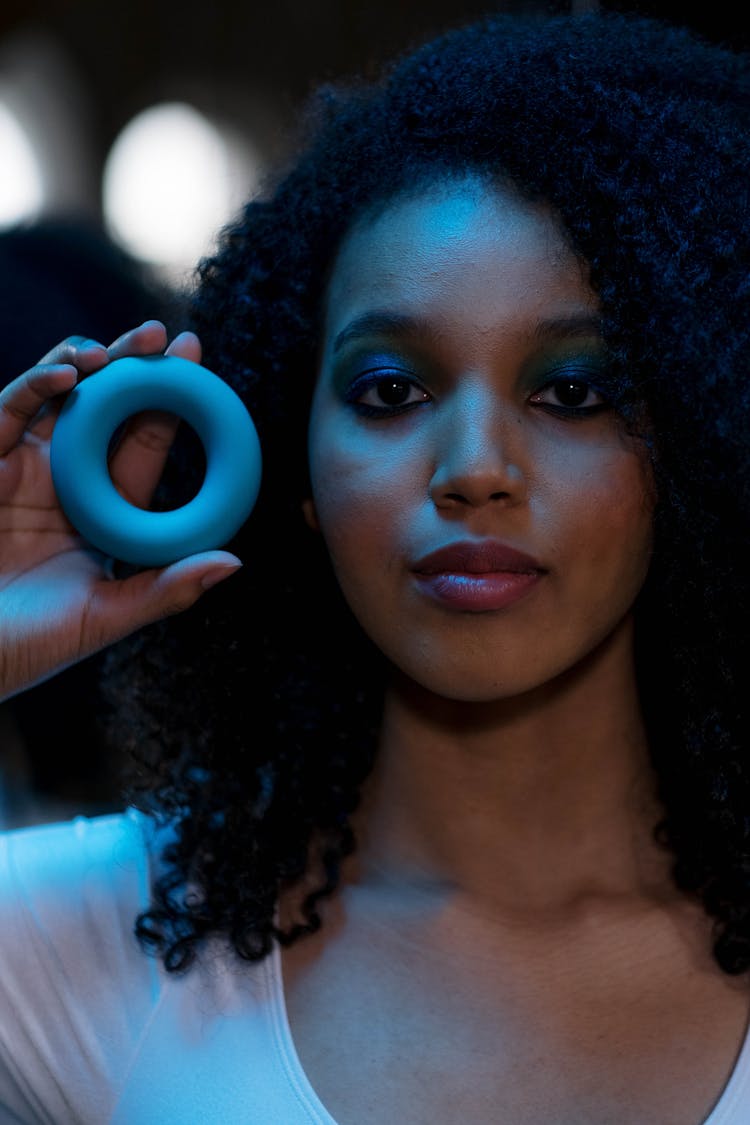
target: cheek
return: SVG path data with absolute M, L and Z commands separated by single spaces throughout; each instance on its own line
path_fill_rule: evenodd
M 367 542 L 369 547 L 392 538 L 407 505 L 407 497 L 413 498 L 416 470 L 413 462 L 402 450 L 400 454 L 386 448 L 385 443 L 368 441 L 359 434 L 347 432 L 346 426 L 338 425 L 332 433 L 329 427 L 319 427 L 311 444 L 310 459 L 311 481 L 320 528 L 332 554 L 337 554 L 348 546 L 353 550 Z
M 320 531 L 337 570 L 355 568 L 359 571 L 367 569 L 368 563 L 381 568 L 389 552 L 389 544 L 397 538 L 399 513 L 403 513 L 404 507 L 398 490 L 381 481 L 382 488 L 374 488 L 372 474 L 343 469 L 337 473 L 332 467 L 313 478 L 313 492 Z
M 563 520 L 558 541 L 564 551 L 566 544 L 577 564 L 574 570 L 591 590 L 592 606 L 598 599 L 620 601 L 629 606 L 645 579 L 652 551 L 654 498 L 650 470 L 639 454 L 620 450 L 592 465 L 571 489 L 572 503 L 567 509 L 570 518 Z M 557 512 L 565 512 L 565 506 L 562 501 Z

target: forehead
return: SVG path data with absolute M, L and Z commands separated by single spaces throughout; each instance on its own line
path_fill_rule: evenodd
M 331 330 L 370 307 L 403 307 L 445 319 L 471 309 L 479 327 L 484 316 L 494 321 L 499 310 L 508 316 L 563 315 L 575 309 L 595 307 L 596 301 L 587 281 L 585 268 L 570 248 L 560 225 L 548 207 L 525 202 L 510 191 L 475 179 L 436 184 L 413 196 L 399 198 L 356 223 L 343 242 L 333 268 L 327 294 L 327 325 Z

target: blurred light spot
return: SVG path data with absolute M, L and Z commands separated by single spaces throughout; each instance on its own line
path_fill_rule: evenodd
M 192 269 L 211 248 L 219 229 L 232 218 L 239 207 L 255 190 L 259 175 L 259 159 L 242 139 L 223 129 L 185 102 L 169 102 L 153 106 L 134 117 L 118 136 L 107 157 L 103 178 L 103 212 L 111 234 L 133 254 L 168 273 L 175 281 Z
M 25 214 L 38 207 L 39 215 L 85 215 L 98 218 L 100 203 L 100 165 L 94 139 L 94 108 L 92 94 L 67 49 L 50 30 L 42 26 L 20 26 L 5 37 L 0 37 L 0 103 L 7 108 L 20 126 L 34 156 L 41 193 L 41 206 L 37 191 L 31 197 L 24 188 Z M 3 177 L 8 177 L 13 166 L 15 178 L 20 174 L 20 164 L 12 165 L 4 152 L 1 166 Z
M 0 226 L 8 226 L 36 217 L 44 203 L 43 177 L 31 143 L 17 118 L 4 103 L 0 101 L 0 178 Z

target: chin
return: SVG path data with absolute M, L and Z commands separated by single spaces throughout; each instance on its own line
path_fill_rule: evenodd
M 511 700 L 525 696 L 546 684 L 546 678 L 540 679 L 538 674 L 519 675 L 518 670 L 503 675 L 496 672 L 490 677 L 485 663 L 481 673 L 464 669 L 441 669 L 432 674 L 422 666 L 419 670 L 398 669 L 394 681 L 401 693 L 435 702 L 441 700 L 450 703 L 473 705 L 504 704 Z
M 487 650 L 459 659 L 432 663 L 421 654 L 403 663 L 396 671 L 395 683 L 401 685 L 398 690 L 415 699 L 420 697 L 433 706 L 439 700 L 462 705 L 486 706 L 495 704 L 501 707 L 515 701 L 522 705 L 538 706 L 562 692 L 582 686 L 602 659 L 606 662 L 610 644 L 592 641 L 587 645 L 562 647 L 556 652 L 536 647 L 537 660 L 511 659 L 511 654 L 500 655 L 493 661 Z

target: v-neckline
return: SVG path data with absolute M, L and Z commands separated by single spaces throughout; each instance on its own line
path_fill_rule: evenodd
M 317 1125 L 339 1125 L 322 1101 L 312 1084 L 303 1065 L 294 1040 L 286 997 L 282 960 L 282 952 L 278 942 L 274 940 L 272 951 L 266 961 L 274 1013 L 277 1041 L 289 1079 Z M 700 1125 L 746 1125 L 733 1115 L 738 1106 L 742 1108 L 743 1103 L 750 1106 L 750 1012 L 741 1043 L 730 1074 L 712 1109 Z M 279 925 L 278 906 L 274 916 L 275 924 Z

